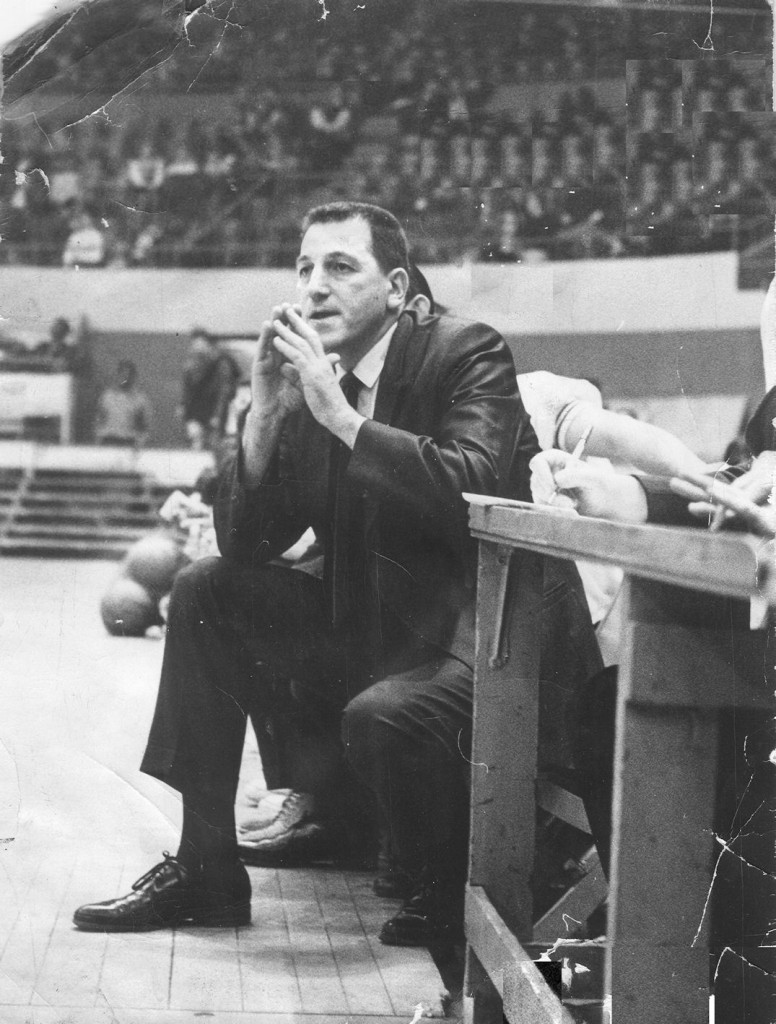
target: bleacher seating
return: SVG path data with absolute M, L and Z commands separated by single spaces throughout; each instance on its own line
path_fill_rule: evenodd
M 48 138 L 30 117 L 10 118 L 4 129 L 5 169 L 0 175 L 0 194 L 8 209 L 0 258 L 10 263 L 59 264 L 76 231 L 96 263 L 120 266 L 284 266 L 293 259 L 299 211 L 317 201 L 352 195 L 389 206 L 401 216 L 421 261 L 555 259 L 656 254 L 756 246 L 768 230 L 776 183 L 764 170 L 773 164 L 769 17 L 716 13 L 710 39 L 708 17 L 698 12 L 580 8 L 504 3 L 450 3 L 449 17 L 439 18 L 438 4 L 393 0 L 363 11 L 333 4 L 328 20 L 298 2 L 266 6 L 235 0 L 213 17 L 190 20 L 187 46 L 147 75 L 149 88 L 132 99 L 134 114 L 114 125 L 108 116 L 87 119 Z M 106 88 L 111 69 L 50 52 L 47 90 L 80 95 Z M 6 89 L 6 108 L 13 114 L 15 78 Z M 320 124 L 340 125 L 332 136 L 321 132 Z M 78 53 L 78 34 L 68 44 Z

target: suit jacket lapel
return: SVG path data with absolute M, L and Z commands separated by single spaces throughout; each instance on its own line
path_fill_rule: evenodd
M 395 414 L 403 395 L 415 380 L 423 359 L 423 347 L 419 341 L 415 318 L 411 313 L 403 313 L 400 317 L 389 347 L 380 377 L 373 419 L 377 422 L 387 425 L 395 425 Z M 364 528 L 366 537 L 370 534 L 378 512 L 378 506 L 372 501 L 366 500 L 364 507 Z
M 412 382 L 422 359 L 422 353 L 419 346 L 411 344 L 416 322 L 410 313 L 403 313 L 400 317 L 395 331 L 390 343 L 379 381 L 375 408 L 373 417 L 376 421 L 390 426 L 397 403 L 408 383 Z

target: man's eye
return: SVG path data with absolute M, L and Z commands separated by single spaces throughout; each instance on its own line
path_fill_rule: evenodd
M 335 269 L 339 272 L 346 272 L 352 269 L 350 265 L 346 263 L 342 262 L 337 262 L 335 265 Z
M 303 278 L 309 276 L 310 270 L 310 266 L 300 266 L 298 269 L 298 277 Z

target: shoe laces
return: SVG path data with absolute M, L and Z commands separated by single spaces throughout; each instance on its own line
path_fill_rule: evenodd
M 150 882 L 154 880 L 171 868 L 182 882 L 185 878 L 185 870 L 178 860 L 167 851 L 163 851 L 163 860 L 155 865 L 133 883 L 132 890 L 137 891 L 143 888 Z
M 301 822 L 310 816 L 314 806 L 313 797 L 309 794 L 292 790 L 284 799 L 277 817 L 285 819 L 291 815 L 299 815 L 298 821 Z

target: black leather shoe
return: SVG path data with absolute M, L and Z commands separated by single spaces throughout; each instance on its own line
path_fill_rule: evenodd
M 201 877 L 195 877 L 174 857 L 165 852 L 163 861 L 156 865 L 135 882 L 130 893 L 117 899 L 81 906 L 74 914 L 74 923 L 80 930 L 112 932 L 143 931 L 188 925 L 198 925 L 210 927 L 235 927 L 249 924 L 251 917 L 250 900 L 251 892 L 250 881 L 243 865 L 236 864 L 233 876 L 216 888 L 209 877 L 206 886 Z
M 384 923 L 379 935 L 380 942 L 387 945 L 413 947 L 453 946 L 464 942 L 462 903 L 462 899 L 456 898 L 446 905 L 441 905 L 429 889 L 424 888 L 415 892 L 403 905 L 397 914 Z
M 412 896 L 415 886 L 411 877 L 400 869 L 395 867 L 390 867 L 376 877 L 373 883 L 373 890 L 376 895 L 383 898 L 406 900 Z

